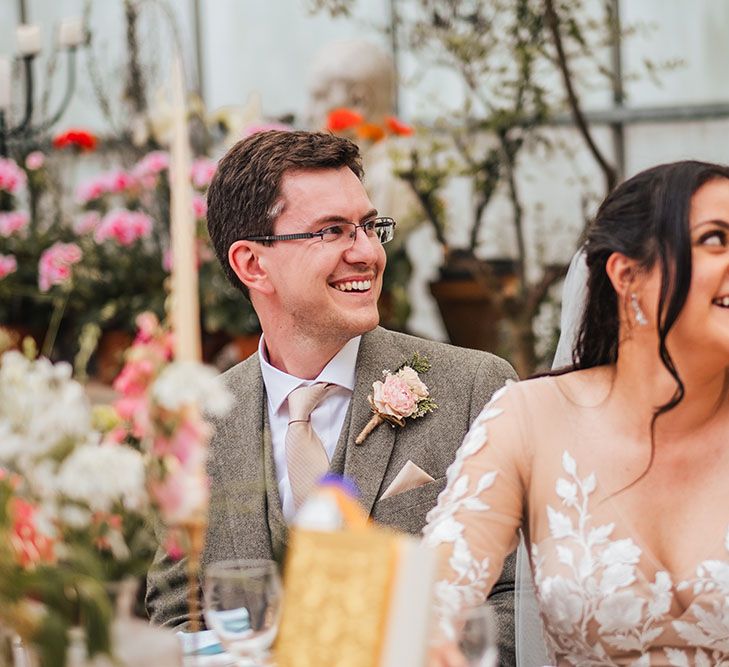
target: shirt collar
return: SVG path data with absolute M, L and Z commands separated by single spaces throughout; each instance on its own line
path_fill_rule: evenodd
M 260 339 L 258 348 L 261 371 L 269 404 L 274 413 L 278 412 L 292 390 L 302 385 L 308 385 L 318 382 L 335 384 L 354 392 L 356 363 L 361 336 L 350 339 L 328 363 L 315 380 L 305 380 L 286 373 L 272 366 L 269 362 L 263 334 Z

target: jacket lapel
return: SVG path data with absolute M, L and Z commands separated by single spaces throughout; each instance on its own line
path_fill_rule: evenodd
M 372 383 L 382 378 L 382 370 L 394 370 L 402 361 L 399 350 L 393 349 L 388 343 L 387 331 L 378 328 L 363 335 L 358 354 L 355 389 L 353 394 L 345 455 L 344 475 L 355 481 L 360 491 L 360 501 L 366 511 L 370 513 L 376 499 L 386 471 L 399 429 L 387 423 L 380 424 L 367 438 L 362 445 L 355 445 L 355 439 L 373 415 L 366 397 L 372 392 Z
M 269 422 L 266 402 L 264 397 L 264 402 L 262 410 L 264 418 L 263 440 L 264 446 L 264 462 L 267 508 L 267 516 L 274 559 L 281 565 L 283 561 L 288 534 L 288 530 L 282 510 L 282 503 L 280 497 L 275 469 L 275 465 L 271 432 Z

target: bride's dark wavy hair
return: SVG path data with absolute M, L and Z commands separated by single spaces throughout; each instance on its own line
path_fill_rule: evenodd
M 692 196 L 700 187 L 711 180 L 729 178 L 729 167 L 697 161 L 683 161 L 656 166 L 637 174 L 620 185 L 604 200 L 586 234 L 584 246 L 588 270 L 587 301 L 573 352 L 574 369 L 584 369 L 617 362 L 618 355 L 619 329 L 619 311 L 618 296 L 606 272 L 606 263 L 612 252 L 618 252 L 636 261 L 641 270 L 649 271 L 658 265 L 661 273 L 661 284 L 656 316 L 659 338 L 658 353 L 663 364 L 676 382 L 676 390 L 669 401 L 655 409 L 651 426 L 651 455 L 647 470 L 652 463 L 654 454 L 654 431 L 656 418 L 679 405 L 684 396 L 684 385 L 666 346 L 666 338 L 684 306 L 691 282 L 692 268 L 689 215 Z

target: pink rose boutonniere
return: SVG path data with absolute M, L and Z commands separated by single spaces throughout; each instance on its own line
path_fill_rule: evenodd
M 367 437 L 377 426 L 386 421 L 393 425 L 404 427 L 406 418 L 419 418 L 436 409 L 437 405 L 430 397 L 428 388 L 421 380 L 418 374 L 427 372 L 430 368 L 430 364 L 426 357 L 416 352 L 411 361 L 404 363 L 394 372 L 383 371 L 384 380 L 373 382 L 373 392 L 367 397 L 374 415 L 354 441 L 357 445 L 361 445 Z

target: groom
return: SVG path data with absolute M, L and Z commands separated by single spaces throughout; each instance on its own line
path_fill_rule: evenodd
M 269 131 L 253 135 L 235 145 L 221 161 L 208 193 L 208 229 L 218 257 L 232 283 L 252 301 L 264 332 L 257 353 L 221 376 L 235 398 L 235 407 L 226 417 L 216 421 L 209 462 L 212 498 L 203 564 L 234 558 L 282 558 L 287 538 L 287 528 L 316 478 L 327 471 L 343 474 L 357 483 L 361 503 L 374 520 L 417 535 L 445 485 L 445 472 L 470 425 L 493 392 L 515 375 L 508 363 L 492 355 L 431 342 L 379 328 L 377 304 L 385 266 L 384 244 L 393 237 L 394 221 L 377 216 L 361 182 L 362 170 L 357 146 L 345 139 L 322 133 Z M 404 428 L 381 424 L 359 445 L 355 440 L 372 416 L 367 398 L 375 382 L 417 353 L 428 358 L 432 369 L 420 375 L 438 409 L 418 419 L 407 419 Z M 185 563 L 173 563 L 160 551 L 148 578 L 147 605 L 152 621 L 175 627 L 186 622 Z M 513 564 L 507 560 L 503 578 L 490 599 L 500 617 L 502 664 L 513 664 Z

